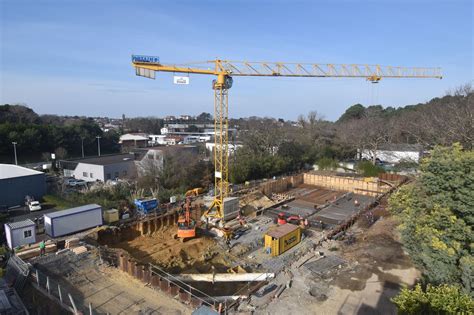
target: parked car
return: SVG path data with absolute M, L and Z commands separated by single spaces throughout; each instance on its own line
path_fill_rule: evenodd
M 41 204 L 37 201 L 31 201 L 28 203 L 28 207 L 30 211 L 38 211 L 42 209 L 41 206 Z
M 79 179 L 71 178 L 67 179 L 66 178 L 65 183 L 66 185 L 72 187 L 81 187 L 87 186 L 87 182 L 83 180 Z

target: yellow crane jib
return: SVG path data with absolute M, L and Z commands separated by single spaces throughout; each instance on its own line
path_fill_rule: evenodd
M 182 64 L 162 64 L 157 56 L 132 55 L 132 64 L 138 76 L 155 79 L 155 72 L 164 72 L 211 75 L 216 76 L 212 83 L 212 88 L 214 92 L 214 129 L 215 135 L 214 139 L 215 191 L 215 197 L 211 207 L 203 214 L 209 217 L 224 218 L 225 211 L 224 206 L 224 200 L 229 194 L 229 179 L 228 120 L 228 90 L 232 87 L 233 77 L 240 76 L 265 77 L 309 77 L 332 78 L 363 78 L 374 83 L 378 82 L 383 78 L 442 78 L 441 68 L 413 67 L 402 67 L 362 64 L 334 64 L 312 63 L 264 62 L 232 61 L 216 59 L 211 61 L 197 62 Z

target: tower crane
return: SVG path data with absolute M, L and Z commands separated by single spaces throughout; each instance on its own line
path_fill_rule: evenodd
M 261 62 L 231 61 L 218 59 L 210 61 L 182 64 L 162 64 L 157 56 L 132 55 L 132 64 L 136 71 L 136 75 L 155 79 L 155 72 L 163 72 L 210 75 L 215 77 L 211 85 L 214 92 L 214 137 L 215 195 L 214 200 L 209 209 L 203 214 L 207 217 L 224 218 L 224 201 L 229 193 L 229 176 L 228 125 L 228 92 L 233 83 L 233 77 L 274 77 L 361 78 L 365 79 L 373 83 L 377 83 L 383 78 L 442 78 L 441 68 L 413 67 L 400 67 L 376 65 L 350 64 L 293 63 L 283 62 Z

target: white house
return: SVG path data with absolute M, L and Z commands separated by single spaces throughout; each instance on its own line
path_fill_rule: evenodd
M 399 163 L 402 161 L 414 162 L 419 163 L 424 153 L 422 145 L 412 144 L 391 144 L 382 146 L 377 150 L 375 152 L 375 157 L 381 161 L 388 163 L 395 164 Z M 370 160 L 373 159 L 374 151 L 365 149 L 363 150 L 358 150 L 361 154 L 361 158 Z
M 84 180 L 88 182 L 94 182 L 98 180 L 104 182 L 108 180 L 120 178 L 132 178 L 136 177 L 136 168 L 134 163 L 135 155 L 128 153 L 122 154 L 106 155 L 88 158 L 63 161 L 59 161 L 63 170 L 64 176 Z
M 36 241 L 36 233 L 35 224 L 32 220 L 28 219 L 27 220 L 9 223 L 7 223 L 4 225 L 7 243 L 10 249 L 13 249 L 19 246 L 35 243 Z
M 153 146 L 154 145 L 164 145 L 166 144 L 165 137 L 166 139 L 166 135 L 164 134 L 160 135 L 149 135 L 148 138 L 149 139 L 148 143 Z

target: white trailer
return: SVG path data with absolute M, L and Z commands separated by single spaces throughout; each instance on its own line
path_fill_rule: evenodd
M 101 206 L 94 204 L 87 205 L 46 214 L 44 216 L 44 220 L 45 232 L 52 237 L 58 237 L 103 225 L 102 210 Z

